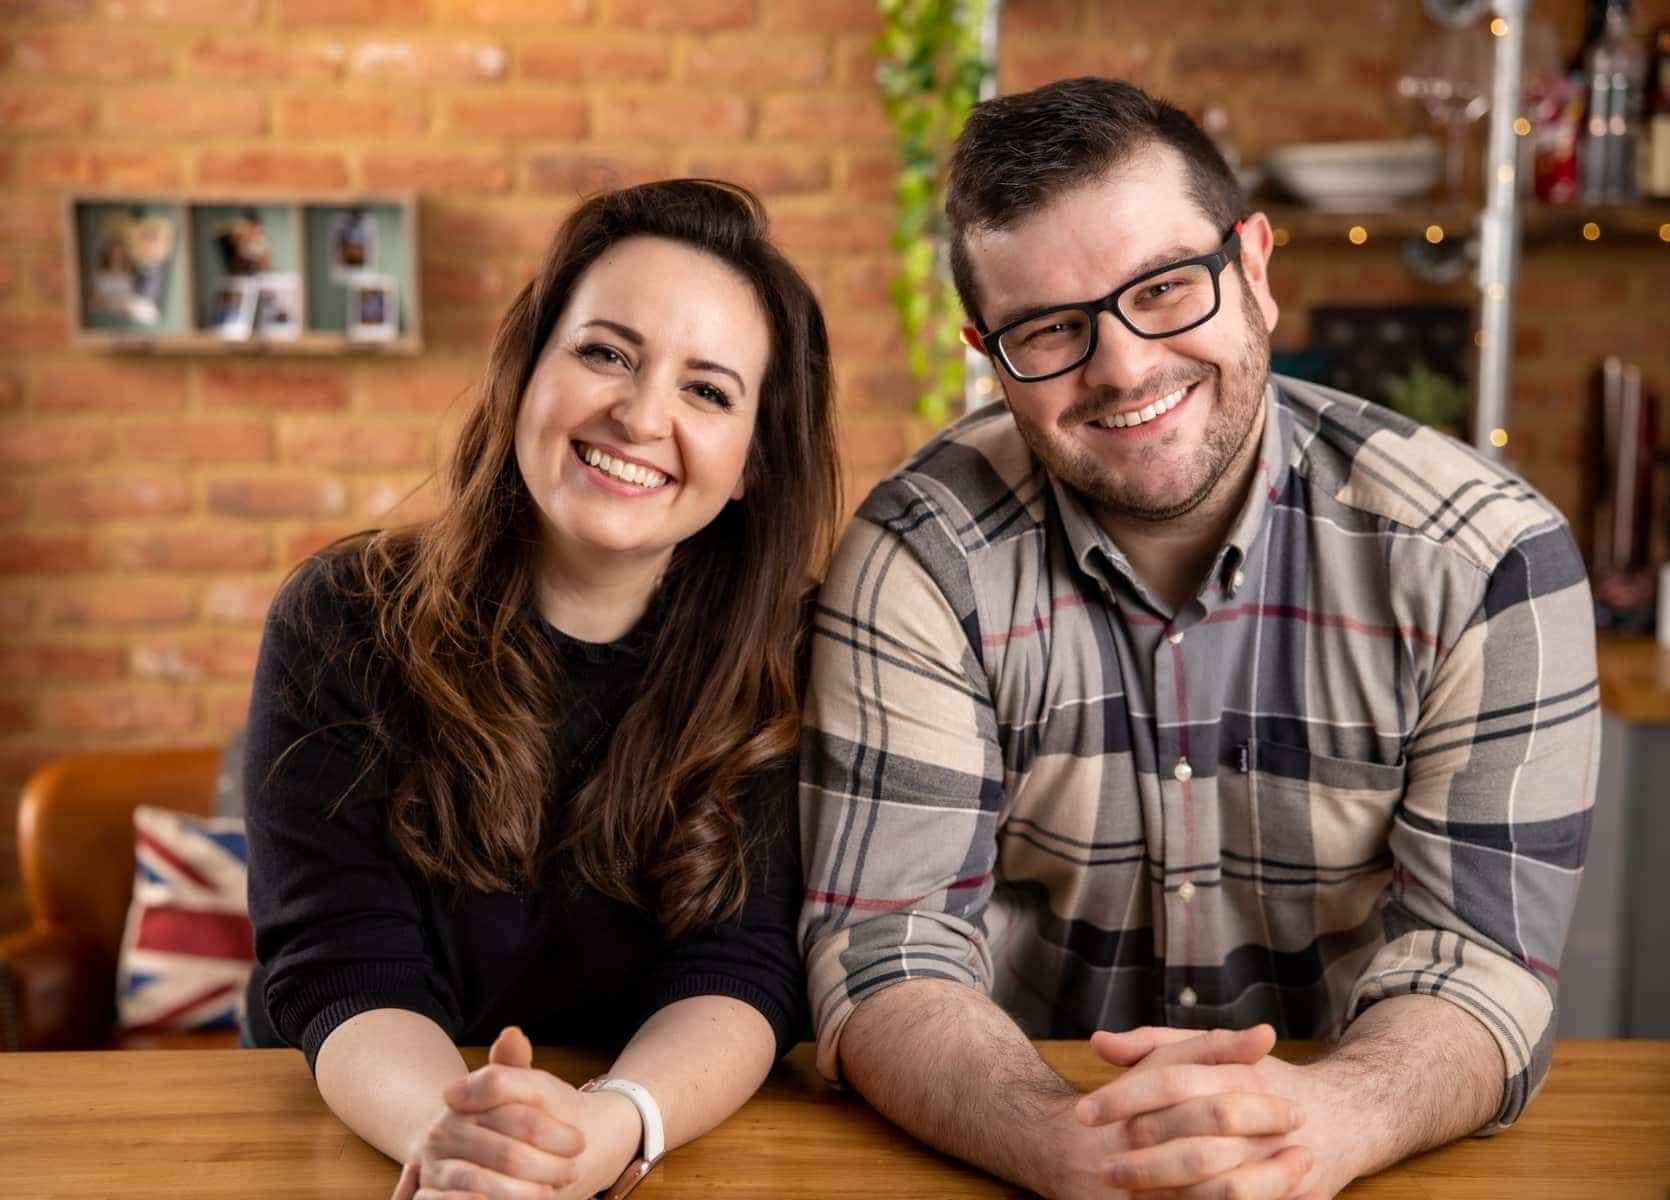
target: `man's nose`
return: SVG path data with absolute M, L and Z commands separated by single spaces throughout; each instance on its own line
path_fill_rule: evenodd
M 672 399 L 668 394 L 670 385 L 647 378 L 633 381 L 626 392 L 616 399 L 609 411 L 610 416 L 622 429 L 631 442 L 650 442 L 670 436 L 672 429 L 671 411 Z
M 1140 337 L 1130 331 L 1113 312 L 1105 311 L 1097 315 L 1097 343 L 1094 351 L 1083 367 L 1085 383 L 1093 387 L 1121 393 L 1135 393 L 1154 373 L 1163 362 L 1167 353 L 1163 339 L 1151 339 Z

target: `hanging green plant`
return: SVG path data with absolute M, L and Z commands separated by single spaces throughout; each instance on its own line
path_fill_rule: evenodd
M 900 267 L 891 284 L 891 296 L 905 332 L 911 371 L 921 384 L 916 411 L 935 422 L 943 422 L 963 395 L 963 358 L 959 330 L 963 316 L 946 268 L 947 243 L 944 210 L 945 177 L 951 149 L 992 68 L 982 54 L 981 36 L 988 0 L 878 0 L 884 24 L 878 39 L 878 76 L 887 117 L 897 133 L 902 161 L 897 183 L 898 219 L 892 241 Z

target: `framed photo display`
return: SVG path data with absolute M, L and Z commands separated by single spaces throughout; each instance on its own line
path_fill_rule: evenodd
M 293 198 L 218 196 L 70 196 L 64 202 L 72 340 L 84 348 L 157 353 L 257 350 L 302 353 L 415 353 L 422 349 L 416 199 L 407 195 L 321 195 Z

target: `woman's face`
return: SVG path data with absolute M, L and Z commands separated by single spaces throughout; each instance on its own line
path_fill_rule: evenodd
M 711 522 L 729 500 L 742 498 L 744 468 L 756 420 L 769 351 L 767 322 L 750 284 L 723 261 L 688 246 L 659 238 L 637 237 L 614 245 L 581 276 L 538 361 L 522 399 L 515 431 L 515 453 L 522 477 L 541 515 L 544 551 L 561 563 L 609 566 L 584 557 L 609 556 L 663 565 L 676 545 Z

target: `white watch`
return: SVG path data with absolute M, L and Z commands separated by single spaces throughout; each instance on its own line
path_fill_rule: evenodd
M 616 1092 L 626 1097 L 638 1111 L 642 1125 L 642 1144 L 639 1154 L 610 1188 L 603 1194 L 604 1200 L 623 1200 L 658 1163 L 665 1153 L 664 1128 L 659 1108 L 651 1093 L 640 1084 L 627 1079 L 611 1077 L 595 1077 L 578 1089 L 583 1092 Z

